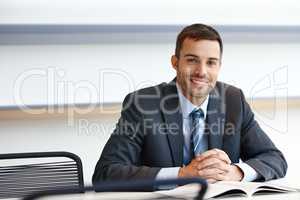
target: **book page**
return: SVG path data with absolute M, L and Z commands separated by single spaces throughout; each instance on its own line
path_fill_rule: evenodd
M 214 197 L 218 197 L 222 196 L 223 197 L 242 196 L 247 196 L 247 192 L 244 189 L 241 184 L 235 184 L 241 182 L 230 182 L 220 181 L 213 184 L 210 184 L 208 185 L 208 189 L 204 197 L 206 199 L 208 199 Z
M 238 182 L 224 181 L 220 181 L 214 184 L 209 184 L 208 190 L 205 196 L 205 198 L 209 198 L 223 196 L 221 197 L 242 196 L 251 196 L 257 194 L 269 194 L 289 192 L 294 192 L 298 190 L 291 188 L 277 185 L 268 183 L 269 182 Z
M 267 182 L 265 183 L 257 183 L 257 187 L 255 191 L 251 194 L 253 195 L 260 194 L 282 193 L 291 192 L 297 192 L 297 189 L 296 189 L 289 187 L 282 186 L 274 184 L 272 184 Z
M 201 188 L 202 187 L 198 184 L 188 184 L 183 186 L 182 186 L 174 188 L 175 189 L 167 190 L 162 190 L 154 192 L 155 194 L 159 194 L 163 196 L 165 196 L 188 199 L 192 199 L 197 196 Z

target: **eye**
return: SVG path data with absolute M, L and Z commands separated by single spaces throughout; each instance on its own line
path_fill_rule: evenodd
M 198 60 L 194 58 L 188 58 L 187 61 L 188 63 L 193 64 L 197 64 L 198 62 Z
M 217 63 L 217 62 L 213 60 L 209 60 L 207 63 L 207 65 L 212 66 L 216 65 Z

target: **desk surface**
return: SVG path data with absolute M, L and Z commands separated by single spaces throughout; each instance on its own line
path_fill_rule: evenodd
M 116 199 L 121 199 L 125 200 L 130 199 L 134 200 L 141 199 L 193 199 L 198 193 L 199 189 L 199 185 L 195 184 L 192 184 L 180 187 L 171 190 L 167 190 L 152 192 L 109 192 L 105 193 L 87 192 L 83 194 L 76 194 L 53 196 L 39 198 L 36 200 L 56 200 L 60 199 L 65 200 L 92 200 L 105 199 L 109 200 L 113 199 L 118 200 Z M 221 198 L 217 198 L 218 200 L 222 199 L 227 200 L 251 199 L 256 200 L 291 200 L 300 199 L 300 191 L 296 192 L 283 193 L 269 194 L 265 194 L 255 195 L 251 197 L 241 197 L 243 196 Z M 268 182 L 278 185 L 282 185 L 292 187 L 292 185 L 289 185 L 286 179 L 279 180 Z
M 64 200 L 98 200 L 103 199 L 110 200 L 114 199 L 115 200 L 119 199 L 126 200 L 124 199 L 140 200 L 153 199 L 157 198 L 158 199 L 176 199 L 176 197 L 172 197 L 164 196 L 167 198 L 161 198 L 164 197 L 159 195 L 155 195 L 152 193 L 146 193 L 142 192 L 138 193 L 137 192 L 127 193 L 105 193 L 107 194 L 100 193 L 96 193 L 93 192 L 84 194 L 62 195 L 49 197 L 38 198 L 37 200 L 59 200 L 57 199 Z M 259 200 L 293 200 L 300 199 L 300 193 L 298 192 L 292 192 L 294 193 L 276 194 L 268 195 L 264 195 L 249 197 L 242 197 L 218 198 L 218 200 L 244 200 L 248 199 Z M 181 196 L 177 198 L 180 199 L 194 199 L 191 197 L 185 197 Z

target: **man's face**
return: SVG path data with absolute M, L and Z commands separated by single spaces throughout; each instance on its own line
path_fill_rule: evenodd
M 206 40 L 200 40 L 196 41 L 192 39 L 186 38 L 183 43 L 180 52 L 179 58 L 172 56 L 172 64 L 177 73 L 177 82 L 181 88 L 184 95 L 188 99 L 193 103 L 197 105 L 199 101 L 203 100 L 215 86 L 219 72 L 221 64 L 221 60 L 220 47 L 218 41 Z

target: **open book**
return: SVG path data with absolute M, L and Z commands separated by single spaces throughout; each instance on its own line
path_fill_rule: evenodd
M 214 184 L 210 184 L 208 188 L 207 192 L 205 195 L 205 199 L 222 197 L 222 198 L 226 197 L 241 196 L 247 196 L 249 197 L 255 195 L 262 195 L 280 193 L 292 192 L 296 192 L 297 190 L 292 188 L 286 187 L 281 186 L 266 182 L 235 182 L 221 181 Z
M 273 194 L 278 193 L 297 192 L 297 190 L 292 188 L 279 186 L 279 185 L 272 182 L 237 182 L 221 181 L 214 184 L 209 184 L 208 189 L 204 197 L 204 199 L 216 198 L 217 199 L 218 197 L 222 198 L 240 196 L 244 196 L 249 197 L 253 195 Z M 200 186 L 196 184 L 191 184 L 179 187 L 169 190 L 164 190 L 155 192 L 155 194 L 159 194 L 165 196 L 181 198 L 186 199 L 191 199 L 196 196 L 200 188 Z

